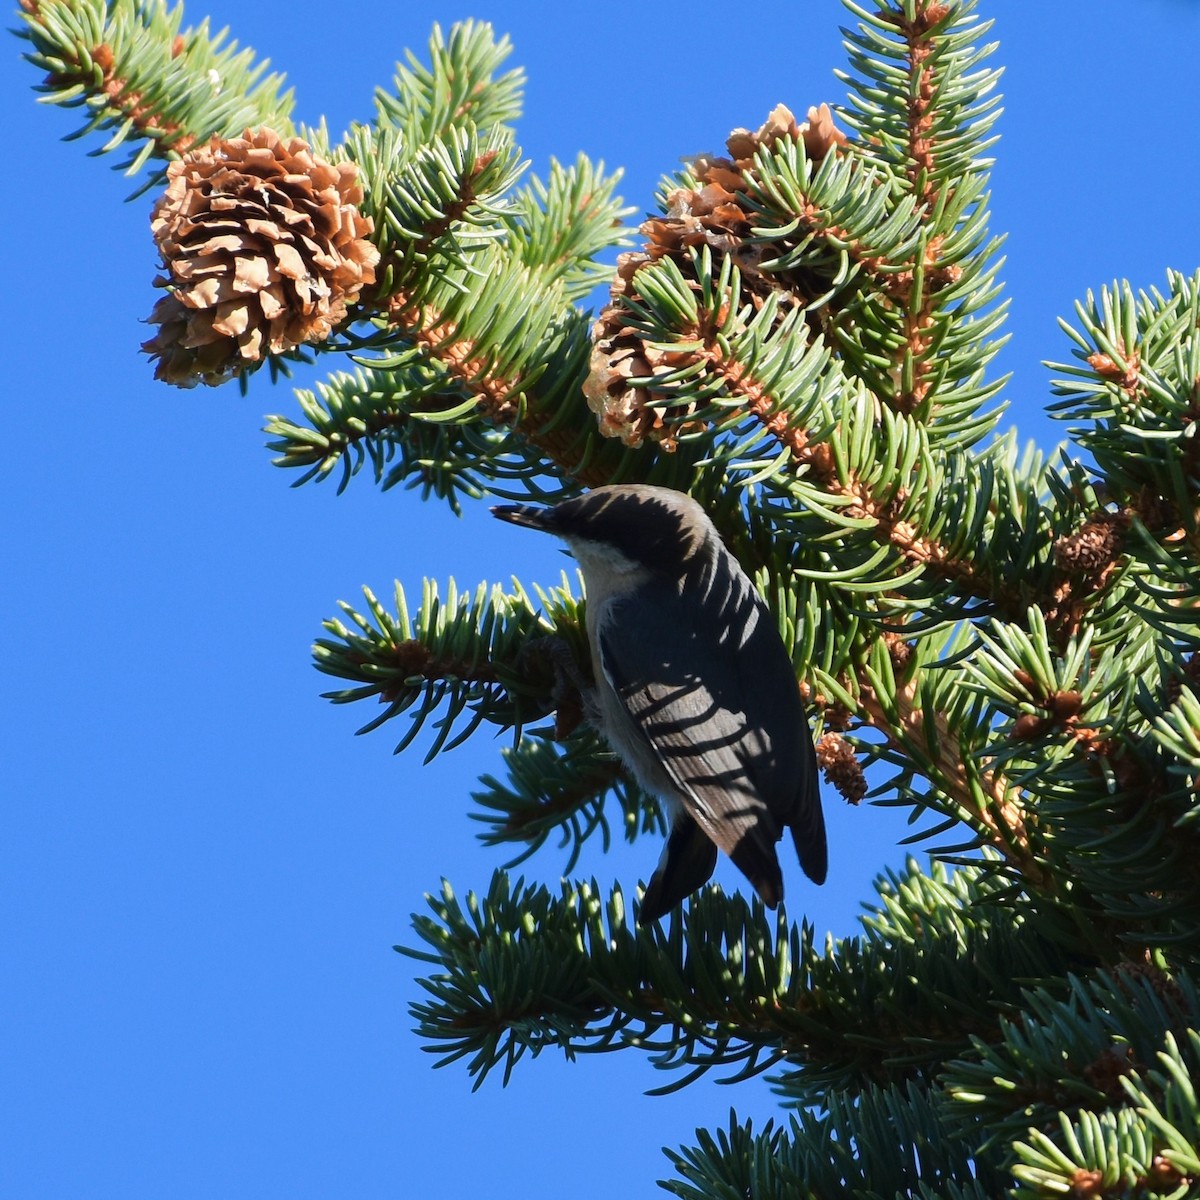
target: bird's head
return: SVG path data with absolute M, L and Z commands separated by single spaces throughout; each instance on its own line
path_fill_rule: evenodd
M 632 571 L 640 568 L 657 574 L 684 575 L 710 537 L 716 537 L 715 529 L 702 507 L 683 492 L 649 485 L 607 485 L 548 508 L 522 505 L 492 507 L 492 514 L 511 523 L 551 533 L 566 541 L 586 573 L 588 566 L 602 564 L 609 570 Z

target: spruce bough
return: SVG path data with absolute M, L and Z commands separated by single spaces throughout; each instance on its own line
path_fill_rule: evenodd
M 783 107 L 662 184 L 657 213 L 631 232 L 611 174 L 584 158 L 527 181 L 514 133 L 523 77 L 501 69 L 510 47 L 476 22 L 434 34 L 426 61 L 412 57 L 344 141 L 292 121 L 294 98 L 255 59 L 155 0 L 24 4 L 26 51 L 49 101 L 77 107 L 149 191 L 182 177 L 218 179 L 214 242 L 162 240 L 174 382 L 216 382 L 303 354 L 342 356 L 340 368 L 267 426 L 275 462 L 303 482 L 362 475 L 457 507 L 486 496 L 556 500 L 600 483 L 642 481 L 688 490 L 701 501 L 768 601 L 820 726 L 819 756 L 833 791 L 932 815 L 932 863 L 886 874 L 860 936 L 830 943 L 756 902 L 707 890 L 660 928 L 634 929 L 621 885 L 525 883 L 498 869 L 486 890 L 460 898 L 447 882 L 414 923 L 427 996 L 414 1010 L 420 1037 L 481 1080 L 545 1049 L 646 1049 L 673 1088 L 712 1068 L 737 1078 L 769 1069 L 795 1114 L 758 1130 L 736 1118 L 671 1156 L 677 1196 L 1187 1196 L 1200 1189 L 1200 1004 L 1195 985 L 1200 938 L 1200 663 L 1196 616 L 1200 584 L 1200 277 L 1170 273 L 1161 291 L 1116 282 L 1078 303 L 1052 387 L 1072 440 L 1048 459 L 993 434 L 1006 382 L 990 373 L 1006 313 L 986 204 L 998 76 L 974 2 L 848 1 L 846 101 L 797 120 Z M 661 832 L 661 816 L 577 716 L 536 644 L 552 633 L 586 661 L 577 583 L 440 590 L 342 608 L 315 647 L 317 667 L 341 682 L 335 703 L 374 702 L 373 730 L 407 715 L 401 746 L 422 740 L 431 758 L 486 725 L 515 735 L 473 798 L 486 840 L 515 862 L 565 835 L 569 871 L 585 838 Z M 289 165 L 269 221 L 255 210 L 256 147 L 285 145 Z M 298 237 L 279 205 L 293 205 L 338 254 Z M 594 316 L 579 307 L 598 282 L 612 279 L 611 300 Z M 604 252 L 630 243 L 613 274 Z

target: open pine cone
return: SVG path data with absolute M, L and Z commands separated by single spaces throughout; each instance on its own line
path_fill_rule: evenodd
M 167 188 L 154 207 L 150 224 L 167 272 L 155 284 L 169 289 L 148 319 L 160 329 L 142 348 L 156 360 L 155 377 L 183 386 L 215 385 L 258 366 L 266 356 L 324 340 L 346 319 L 348 306 L 374 281 L 379 252 L 368 239 L 373 223 L 357 209 L 364 196 L 354 163 L 325 163 L 300 137 L 285 140 L 265 126 L 228 141 L 215 137 L 169 166 Z
M 693 426 L 683 405 L 652 406 L 653 390 L 645 382 L 632 386 L 630 379 L 651 380 L 656 373 L 677 370 L 680 356 L 670 347 L 647 345 L 630 326 L 622 297 L 638 299 L 638 271 L 666 257 L 674 258 L 685 277 L 695 278 L 690 249 L 707 245 L 718 263 L 721 257 L 732 256 L 742 277 L 743 293 L 754 303 L 779 286 L 759 269 L 759 262 L 770 255 L 749 236 L 754 212 L 748 196 L 757 151 L 785 138 L 803 142 L 808 160 L 815 163 L 847 144 L 846 135 L 835 125 L 828 105 L 808 109 L 808 121 L 799 124 L 788 107 L 778 104 L 760 130 L 734 129 L 726 142 L 728 156 L 700 155 L 689 161 L 698 188 L 678 187 L 667 197 L 668 209 L 662 216 L 649 218 L 639 229 L 647 238 L 644 250 L 619 255 L 610 300 L 592 329 L 593 350 L 584 394 L 604 436 L 617 437 L 634 447 L 649 439 L 672 451 L 678 438 Z

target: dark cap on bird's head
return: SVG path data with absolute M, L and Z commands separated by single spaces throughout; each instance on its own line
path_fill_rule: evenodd
M 492 514 L 505 521 L 554 534 L 569 541 L 582 540 L 612 547 L 630 560 L 655 570 L 686 569 L 691 558 L 715 532 L 704 510 L 688 494 L 646 485 L 611 485 L 598 487 L 585 494 L 547 508 L 524 505 L 492 507 Z

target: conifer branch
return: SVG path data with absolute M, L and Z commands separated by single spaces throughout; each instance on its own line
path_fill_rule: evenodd
M 880 378 L 871 388 L 897 411 L 932 422 L 958 382 L 967 376 L 952 368 L 948 376 L 947 334 L 956 342 L 953 312 L 971 292 L 971 308 L 977 311 L 995 298 L 993 255 L 998 243 L 987 240 L 982 177 L 988 130 L 998 114 L 995 99 L 985 99 L 997 80 L 996 71 L 973 71 L 991 49 L 974 44 L 990 23 L 976 22 L 971 6 L 920 0 L 914 3 L 880 2 L 873 13 L 851 2 L 849 6 L 861 19 L 858 29 L 847 32 L 852 63 L 864 73 L 862 80 L 841 74 L 853 87 L 855 108 L 842 114 L 862 135 L 859 152 L 883 161 L 904 174 L 908 200 L 920 220 L 921 232 L 905 272 L 897 276 L 896 285 L 907 285 L 907 294 L 897 298 L 898 322 L 893 314 L 892 382 Z M 977 373 L 1000 345 L 984 346 L 1003 309 L 998 309 L 974 331 L 975 354 L 960 344 L 961 369 Z M 880 89 L 877 80 L 883 71 L 898 76 L 888 89 Z
M 961 551 L 952 550 L 924 530 L 909 501 L 915 495 L 920 505 L 943 484 L 928 447 L 915 444 L 926 437 L 924 425 L 899 415 L 884 425 L 883 436 L 904 449 L 879 452 L 879 434 L 867 440 L 862 434 L 881 425 L 879 405 L 839 376 L 821 342 L 809 342 L 804 323 L 793 314 L 779 321 L 774 305 L 743 306 L 740 279 L 727 258 L 716 272 L 706 250 L 696 257 L 693 286 L 669 259 L 639 273 L 640 296 L 625 303 L 624 328 L 648 341 L 652 330 L 657 349 L 642 348 L 652 367 L 660 363 L 670 371 L 630 380 L 646 393 L 644 405 L 682 446 L 703 440 L 726 467 L 763 457 L 762 440 L 772 439 L 785 454 L 773 464 L 777 472 L 791 471 L 805 478 L 795 498 L 801 507 L 817 503 L 833 524 L 866 532 L 898 554 L 894 564 L 901 573 L 915 567 L 949 581 L 962 594 L 1012 608 L 1017 597 L 979 561 L 970 561 L 980 547 L 965 540 Z M 878 470 L 890 457 L 900 461 L 908 474 Z M 969 470 L 963 451 L 947 451 Z M 852 460 L 870 450 L 860 469 Z M 940 525 L 945 514 L 932 512 Z
M 491 423 L 499 425 L 514 421 L 518 412 L 521 380 L 514 374 L 494 369 L 490 347 L 482 347 L 473 339 L 462 335 L 458 323 L 430 305 L 401 290 L 391 294 L 388 301 L 388 320 L 391 327 L 401 333 L 406 340 L 422 348 L 428 356 L 443 364 L 449 377 L 474 399 L 479 410 Z
M 818 1109 L 801 1109 L 790 1116 L 786 1125 L 769 1121 L 757 1135 L 750 1120 L 740 1125 L 731 1111 L 727 1129 L 697 1130 L 697 1145 L 666 1152 L 679 1177 L 660 1181 L 660 1186 L 683 1200 L 709 1200 L 713 1197 L 912 1197 L 916 1200 L 995 1200 L 1009 1180 L 997 1153 L 984 1150 L 965 1156 L 952 1133 L 939 1090 L 910 1081 L 903 1086 L 868 1087 L 853 1098 L 838 1096 Z M 871 1156 L 868 1162 L 858 1148 L 865 1129 L 870 1131 Z
M 952 6 L 937 0 L 918 0 L 911 8 L 911 16 L 904 10 L 909 6 L 895 5 L 882 19 L 894 25 L 903 40 L 910 81 L 905 88 L 908 100 L 907 117 L 906 173 L 914 193 L 921 202 L 932 208 L 938 194 L 937 145 L 933 136 L 935 123 L 933 114 L 939 83 L 935 54 L 935 36 L 941 26 L 953 12 Z
M 212 135 L 235 136 L 249 126 L 268 125 L 285 136 L 294 130 L 289 117 L 294 103 L 291 91 L 280 93 L 285 78 L 279 74 L 264 75 L 269 60 L 255 61 L 255 51 L 225 44 L 227 30 L 210 36 L 208 21 L 182 30 L 183 4 L 168 10 L 165 0 L 73 0 L 22 0 L 23 35 L 34 47 L 25 57 L 46 74 L 39 88 L 47 102 L 88 110 L 88 121 L 73 136 L 82 137 L 97 131 L 114 131 L 100 152 L 109 152 L 127 141 L 144 142 L 120 167 L 133 176 L 151 158 L 167 161 Z M 146 181 L 138 194 L 161 180 L 161 170 Z
M 528 736 L 501 754 L 509 775 L 506 783 L 486 774 L 480 781 L 483 789 L 471 794 L 480 811 L 470 815 L 487 826 L 479 836 L 486 845 L 521 845 L 518 855 L 504 864 L 507 870 L 528 858 L 556 833 L 568 856 L 561 868 L 564 874 L 573 870 L 586 839 L 598 832 L 606 850 L 611 840 L 610 802 L 620 809 L 620 825 L 628 841 L 650 831 L 663 836 L 668 831 L 660 805 L 635 786 L 620 763 L 590 729 L 580 726 L 565 741 L 551 742 L 542 736 Z
M 460 321 L 429 303 L 423 303 L 400 291 L 389 298 L 388 315 L 390 327 L 443 366 L 449 379 L 466 395 L 472 398 L 482 419 L 499 428 L 512 429 L 544 459 L 584 487 L 610 482 L 616 473 L 621 450 L 612 443 L 600 443 L 598 434 L 588 435 L 588 425 L 569 425 L 560 409 L 544 413 L 532 385 L 538 378 L 515 369 L 506 371 L 497 360 L 497 345 L 491 337 L 486 344 L 465 334 Z M 578 362 L 585 346 L 583 331 L 578 322 L 572 322 L 567 328 L 576 334 L 563 350 Z M 570 376 L 554 381 L 554 399 L 569 389 Z M 575 407 L 582 408 L 582 398 L 576 398 Z M 576 380 L 583 374 L 576 367 Z
M 949 1095 L 961 1108 L 959 1120 L 983 1120 L 1002 1137 L 1020 1138 L 1032 1124 L 1047 1129 L 1062 1106 L 1061 1073 L 1064 1059 L 1078 1064 L 1077 1082 L 1067 1112 L 1122 1103 L 1128 1077 L 1149 1067 L 1169 1036 L 1184 1040 L 1200 1019 L 1200 1004 L 1191 981 L 1178 979 L 1148 958 L 1122 960 L 1109 969 L 1070 977 L 1062 994 L 1054 995 L 1039 989 L 1030 995 L 1020 1017 L 1001 1019 L 998 1039 L 977 1045 L 975 1053 L 952 1064 L 944 1081 Z
M 894 691 L 885 710 L 877 691 L 868 682 L 860 685 L 860 711 L 869 724 L 884 734 L 892 746 L 908 759 L 923 763 L 923 773 L 948 802 L 947 807 L 969 826 L 981 830 L 987 844 L 999 852 L 1030 888 L 1054 892 L 1055 876 L 1034 854 L 1019 793 L 997 769 L 981 766 L 942 713 L 927 713 L 920 705 L 920 684 L 916 674 Z
M 737 1080 L 766 1070 L 797 1114 L 784 1126 L 731 1123 L 673 1156 L 679 1197 L 838 1195 L 944 1200 L 1188 1193 L 1200 1187 L 1200 1011 L 1195 974 L 1200 905 L 1200 274 L 1140 293 L 1121 281 L 1086 296 L 1066 330 L 1073 352 L 1053 383 L 1075 447 L 1050 466 L 1005 438 L 984 446 L 1004 382 L 988 376 L 1006 317 L 987 209 L 997 79 L 974 0 L 848 0 L 846 106 L 815 105 L 801 122 L 784 105 L 666 181 L 638 252 L 620 256 L 611 298 L 594 325 L 579 307 L 624 235 L 615 177 L 584 159 L 527 182 L 514 133 L 524 76 L 502 67 L 511 47 L 474 21 L 433 33 L 426 62 L 411 56 L 340 147 L 317 122 L 268 163 L 262 152 L 294 130 L 280 76 L 157 0 L 23 0 L 26 39 L 48 101 L 86 109 L 84 129 L 135 146 L 126 167 L 181 157 L 172 203 L 185 215 L 216 196 L 214 244 L 155 226 L 175 310 L 176 382 L 216 382 L 310 347 L 354 356 L 355 366 L 298 395 L 300 416 L 270 418 L 271 450 L 304 481 L 370 470 L 382 489 L 404 483 L 452 504 L 488 493 L 554 499 L 598 483 L 645 481 L 685 489 L 699 499 L 769 604 L 808 699 L 825 715 L 816 754 L 830 784 L 853 804 L 865 797 L 872 762 L 891 770 L 872 800 L 936 818 L 934 863 L 882 879 L 862 936 L 818 944 L 813 929 L 709 887 L 653 928 L 633 927 L 620 886 L 528 887 L 497 871 L 488 894 L 457 900 L 449 884 L 415 923 L 427 997 L 412 1010 L 429 1049 L 481 1079 L 527 1055 L 642 1049 L 675 1088 L 714 1068 Z M 472 797 L 483 841 L 523 860 L 554 837 L 571 871 L 587 838 L 663 833 L 664 814 L 615 761 L 536 644 L 553 634 L 586 673 L 589 655 L 577 587 L 425 588 L 415 614 L 399 586 L 391 612 L 369 591 L 361 611 L 345 603 L 313 650 L 337 703 L 376 702 L 367 731 L 407 714 L 400 749 L 430 728 L 429 758 L 487 724 L 514 739 Z M 328 260 L 291 229 L 289 204 L 304 207 L 306 228 L 351 231 Z M 245 363 L 205 350 L 210 329 L 229 339 Z
M 460 595 L 451 580 L 444 602 L 436 586 L 426 581 L 419 611 L 411 618 L 404 590 L 395 584 L 395 614 L 390 614 L 370 591 L 364 588 L 368 609 L 365 615 L 343 601 L 339 606 L 354 628 L 335 618 L 324 622 L 329 637 L 318 640 L 313 649 L 315 664 L 322 672 L 360 685 L 326 694 L 334 703 L 343 704 L 373 698 L 386 707 L 358 732 L 366 733 L 411 709 L 411 722 L 397 749 L 409 746 L 427 720 L 440 713 L 435 722 L 438 733 L 426 759 L 460 743 L 484 721 L 506 728 L 545 716 L 553 704 L 553 687 L 548 672 L 533 670 L 524 649 L 534 635 L 552 634 L 577 643 L 583 634 L 575 600 L 564 575 L 561 587 L 536 592 L 545 615 L 538 612 L 533 598 L 520 589 L 510 594 L 481 584 L 472 596 Z M 471 715 L 452 740 L 450 734 L 465 711 Z
M 520 67 L 499 73 L 514 48 L 507 37 L 496 38 L 490 25 L 470 19 L 453 25 L 446 35 L 435 23 L 428 45 L 428 65 L 410 51 L 406 52 L 407 65 L 398 63 L 391 91 L 378 87 L 375 92 L 376 127 L 401 130 L 405 144 L 415 147 L 433 143 L 453 129 L 489 130 L 510 125 L 521 116 L 525 75 Z
M 458 418 L 464 399 L 442 372 L 425 362 L 411 362 L 384 372 L 363 368 L 333 375 L 327 383 L 318 383 L 316 392 L 297 389 L 296 396 L 307 425 L 279 414 L 269 417 L 265 430 L 272 438 L 267 447 L 276 453 L 275 465 L 303 470 L 293 487 L 314 478 L 325 479 L 341 464 L 340 492 L 367 461 L 371 463 L 375 480 L 386 490 L 402 481 L 448 500 L 457 512 L 460 495 L 482 496 L 490 481 L 502 476 L 505 462 L 516 478 L 528 471 L 528 460 L 519 443 L 500 432 Z
M 782 1085 L 803 1104 L 813 1103 L 828 1089 L 853 1091 L 920 1078 L 938 1056 L 967 1036 L 997 1037 L 1000 1007 L 1018 1000 L 1025 982 L 1051 972 L 1064 948 L 1042 940 L 1031 926 L 1016 934 L 1010 911 L 997 907 L 995 921 L 961 921 L 955 909 L 973 891 L 979 900 L 1000 890 L 985 873 L 949 885 L 910 877 L 902 887 L 905 896 L 929 886 L 957 899 L 948 909 L 926 905 L 923 928 L 908 916 L 906 933 L 892 937 L 894 899 L 888 894 L 870 936 L 818 949 L 809 928 L 790 927 L 784 915 L 769 916 L 756 899 L 750 904 L 709 887 L 665 930 L 629 929 L 624 897 L 618 886 L 602 901 L 595 884 L 564 885 L 561 898 L 496 872 L 487 896 L 468 895 L 464 905 L 445 882 L 440 899 L 428 898 L 434 916 L 414 918 L 414 927 L 427 949 L 397 948 L 439 969 L 422 982 L 430 998 L 412 1006 L 423 1033 L 447 1061 L 469 1056 L 477 1087 L 492 1069 L 556 1045 L 569 1054 L 636 1046 L 650 1052 L 657 1068 L 688 1074 L 663 1088 L 669 1090 L 710 1069 L 734 1068 L 740 1078 L 786 1063 Z M 869 1031 L 853 1022 L 852 1013 L 867 994 L 876 1017 Z M 974 996 L 982 986 L 995 1000 L 988 1009 L 952 998 Z M 504 933 L 517 914 L 525 935 L 518 943 Z

